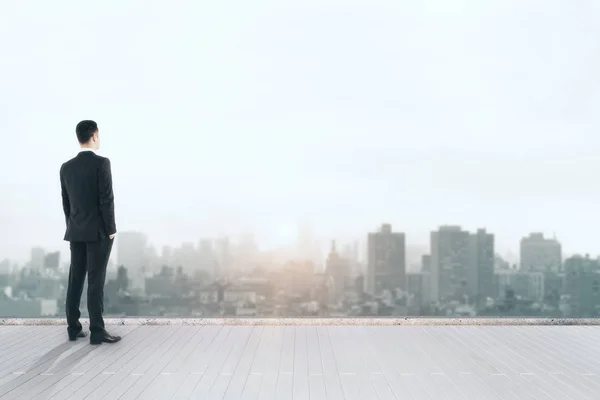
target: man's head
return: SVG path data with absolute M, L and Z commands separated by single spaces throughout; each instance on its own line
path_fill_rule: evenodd
M 82 148 L 90 148 L 96 150 L 98 150 L 100 146 L 100 142 L 98 132 L 98 128 L 97 123 L 91 120 L 84 120 L 77 124 L 76 128 L 76 132 L 79 143 Z

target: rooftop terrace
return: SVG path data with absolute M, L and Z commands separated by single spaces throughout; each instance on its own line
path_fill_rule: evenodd
M 244 399 L 429 399 L 510 399 L 600 399 L 600 327 L 597 320 L 351 320 L 168 320 L 147 320 L 139 319 L 109 320 L 108 331 L 124 336 L 120 344 L 91 346 L 86 339 L 68 342 L 63 320 L 0 320 L 0 399 Z

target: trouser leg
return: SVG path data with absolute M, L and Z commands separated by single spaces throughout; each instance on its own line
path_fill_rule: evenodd
M 112 248 L 113 240 L 108 238 L 92 243 L 87 243 L 88 277 L 88 307 L 90 322 L 90 330 L 92 334 L 103 332 L 105 328 L 103 318 L 103 305 L 104 287 L 106 275 L 106 271 L 108 262 Z
M 81 314 L 79 308 L 86 275 L 87 259 L 86 244 L 83 242 L 70 242 L 70 249 L 71 257 L 68 286 L 65 305 L 68 328 L 68 332 L 72 334 L 78 332 L 83 329 L 79 320 Z

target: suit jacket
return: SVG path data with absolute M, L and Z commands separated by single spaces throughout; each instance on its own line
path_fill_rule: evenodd
M 112 234 L 116 233 L 116 228 L 114 208 L 114 197 L 112 183 L 111 165 L 109 159 L 98 155 L 91 151 L 81 151 L 77 156 L 61 165 L 60 176 L 63 208 L 66 220 L 66 229 L 64 240 L 74 242 L 95 242 L 105 238 Z

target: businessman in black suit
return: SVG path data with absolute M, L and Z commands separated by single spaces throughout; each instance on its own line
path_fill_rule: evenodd
M 78 155 L 61 165 L 60 176 L 63 208 L 66 220 L 66 232 L 63 239 L 70 242 L 71 261 L 66 301 L 66 313 L 69 339 L 73 341 L 86 336 L 79 321 L 80 315 L 79 309 L 86 273 L 88 277 L 88 294 L 87 298 L 90 323 L 90 344 L 116 343 L 122 338 L 113 336 L 106 332 L 102 315 L 103 311 L 103 299 L 106 271 L 116 231 L 110 159 L 95 154 L 100 146 L 99 131 L 95 121 L 84 120 L 77 125 L 76 132 L 81 149 Z

